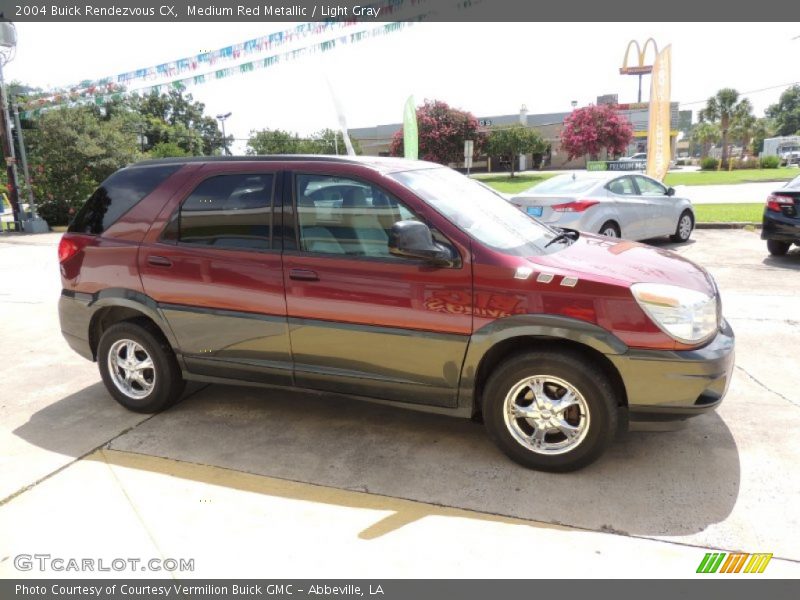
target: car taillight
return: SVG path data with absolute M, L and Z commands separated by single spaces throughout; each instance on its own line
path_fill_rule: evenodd
M 778 194 L 771 194 L 767 199 L 767 207 L 769 211 L 782 212 L 783 207 L 789 208 L 794 207 L 794 199 L 791 197 L 785 196 Z
M 65 234 L 61 239 L 58 248 L 58 255 L 59 263 L 63 263 L 74 256 L 84 248 L 89 243 L 90 239 L 86 237 L 70 236 L 69 234 Z
M 598 203 L 598 201 L 592 200 L 578 200 L 576 201 L 554 205 L 552 207 L 553 211 L 558 212 L 583 212 Z

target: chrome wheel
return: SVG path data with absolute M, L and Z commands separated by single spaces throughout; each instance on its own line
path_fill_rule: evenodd
M 615 226 L 610 223 L 606 223 L 600 231 L 600 235 L 613 238 L 618 238 L 619 235 Z
M 536 375 L 522 380 L 512 387 L 505 397 L 503 414 L 506 427 L 516 441 L 528 450 L 545 455 L 555 455 L 567 453 L 581 444 L 589 430 L 590 416 L 586 401 L 580 392 L 566 381 L 556 377 L 545 375 Z
M 692 228 L 692 220 L 691 215 L 685 214 L 680 218 L 678 225 L 678 234 L 681 240 L 688 240 L 691 234 Z
M 114 384 L 120 392 L 133 399 L 143 399 L 150 395 L 156 383 L 156 373 L 152 359 L 142 345 L 129 339 L 120 339 L 113 344 L 107 353 L 108 371 Z

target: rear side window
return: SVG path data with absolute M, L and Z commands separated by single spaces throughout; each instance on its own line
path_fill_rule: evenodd
M 201 182 L 184 201 L 165 230 L 163 239 L 224 249 L 247 250 L 265 250 L 271 247 L 271 226 L 273 174 L 238 174 L 214 176 Z
M 131 167 L 119 170 L 106 179 L 87 201 L 70 224 L 69 231 L 77 233 L 101 234 L 182 166 L 181 164 L 144 167 Z

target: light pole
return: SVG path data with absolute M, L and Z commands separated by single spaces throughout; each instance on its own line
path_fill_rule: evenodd
M 216 119 L 220 121 L 222 131 L 223 139 L 223 146 L 224 154 L 230 155 L 230 151 L 228 149 L 227 145 L 227 141 L 225 129 L 225 120 L 230 117 L 232 113 L 228 111 L 228 113 L 216 115 Z
M 14 58 L 16 43 L 16 30 L 14 24 L 4 20 L 0 25 L 0 104 L 2 108 L 2 114 L 0 118 L 0 134 L 2 134 L 2 147 L 7 169 L 9 184 L 9 192 L 13 213 L 13 218 L 16 223 L 21 223 L 23 231 L 30 233 L 40 233 L 50 231 L 47 223 L 38 216 L 29 177 L 21 128 L 18 115 L 15 110 L 17 130 L 27 187 L 30 215 L 24 215 L 20 209 L 19 198 L 19 180 L 17 170 L 9 104 L 2 70 L 4 66 Z

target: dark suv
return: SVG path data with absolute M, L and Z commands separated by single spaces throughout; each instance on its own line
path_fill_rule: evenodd
M 298 156 L 159 160 L 137 163 L 110 176 L 80 210 L 58 247 L 63 287 L 59 308 L 63 335 L 78 353 L 97 362 L 107 390 L 126 408 L 142 412 L 159 411 L 179 400 L 186 380 L 294 387 L 333 392 L 455 416 L 482 418 L 493 441 L 515 461 L 534 468 L 568 471 L 598 458 L 619 427 L 633 420 L 683 419 L 716 407 L 725 394 L 733 365 L 734 334 L 721 316 L 719 292 L 707 271 L 672 252 L 570 230 L 554 230 L 519 211 L 498 194 L 452 170 L 434 164 L 396 159 Z

